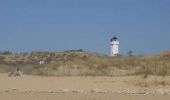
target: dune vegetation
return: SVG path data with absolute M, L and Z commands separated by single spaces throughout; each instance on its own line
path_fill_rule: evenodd
M 111 57 L 106 55 L 102 55 L 97 53 L 86 52 L 80 49 L 81 50 L 74 50 L 59 52 L 44 52 L 16 53 L 12 53 L 8 51 L 2 52 L 0 54 L 0 72 L 3 73 L 14 71 L 16 68 L 20 68 L 20 69 L 24 74 L 33 75 L 55 76 L 116 76 L 139 75 L 143 75 L 143 78 L 147 78 L 148 75 L 152 75 L 163 76 L 170 75 L 170 51 L 166 51 L 156 55 L 148 56 L 140 56 L 136 55 L 130 56 L 125 56 L 119 55 L 115 57 Z M 44 61 L 44 63 L 39 65 L 39 61 Z

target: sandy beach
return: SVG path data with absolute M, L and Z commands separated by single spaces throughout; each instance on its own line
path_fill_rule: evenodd
M 10 77 L 9 78 L 7 74 L 0 74 L 0 98 L 3 100 L 60 100 L 114 100 L 112 99 L 120 100 L 144 100 L 142 99 L 151 100 L 169 100 L 170 98 L 170 85 L 168 84 L 170 77 L 165 77 L 164 80 L 160 81 L 163 77 L 158 77 L 155 79 L 161 82 L 166 80 L 167 84 L 162 85 L 160 84 L 152 84 L 154 83 L 155 77 L 151 77 L 145 80 L 145 82 L 149 85 L 145 86 L 139 86 L 138 83 L 142 83 L 141 78 L 138 76 L 115 77 L 79 77 L 75 76 L 69 77 L 52 77 L 32 76 L 24 75 L 20 77 Z
M 168 95 L 161 96 L 159 95 L 132 95 L 124 94 L 120 94 L 106 93 L 108 94 L 100 93 L 93 93 L 87 94 L 71 93 L 54 93 L 56 94 L 52 93 L 19 93 L 13 92 L 15 93 L 0 93 L 1 100 L 169 100 L 170 98 L 170 96 Z

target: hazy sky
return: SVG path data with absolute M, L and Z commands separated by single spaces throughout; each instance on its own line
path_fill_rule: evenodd
M 117 36 L 120 42 L 120 53 L 125 54 L 130 50 L 137 54 L 153 54 L 158 53 L 165 50 L 170 49 L 170 0 L 0 0 L 0 51 L 9 50 L 14 52 L 35 51 L 58 51 L 74 49 L 83 49 L 88 51 L 97 52 L 104 54 L 110 54 L 110 38 L 113 36 Z

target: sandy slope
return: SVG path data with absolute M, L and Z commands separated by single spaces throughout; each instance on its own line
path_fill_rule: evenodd
M 170 86 L 168 85 L 163 86 L 151 84 L 146 87 L 142 87 L 136 86 L 133 84 L 140 82 L 141 80 L 142 79 L 137 76 L 125 77 L 48 77 L 30 76 L 26 76 L 26 75 L 19 77 L 8 77 L 7 74 L 0 74 L 0 98 L 3 100 L 59 100 L 60 99 L 65 100 L 112 100 L 116 97 L 116 100 L 138 100 L 144 100 L 142 99 L 151 100 L 170 100 Z M 165 78 L 166 82 L 169 82 L 170 77 L 166 77 L 168 78 Z M 152 79 L 152 77 L 147 81 L 153 81 L 154 77 Z M 157 78 L 157 80 L 161 80 L 163 78 Z

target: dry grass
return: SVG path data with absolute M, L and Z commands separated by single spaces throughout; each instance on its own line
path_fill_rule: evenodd
M 163 76 L 170 75 L 170 64 L 169 60 L 170 58 L 170 53 L 162 53 L 158 55 L 152 56 L 135 56 L 127 57 L 129 56 L 112 57 L 101 55 L 96 53 L 92 53 L 80 51 L 69 51 L 65 52 L 34 52 L 30 53 L 8 54 L 0 54 L 0 72 L 8 72 L 16 68 L 17 67 L 21 68 L 24 72 L 26 74 L 38 75 L 53 76 L 112 76 L 133 75 L 143 75 L 143 78 L 147 78 L 148 75 L 156 75 Z M 39 60 L 44 60 L 46 64 L 40 65 L 39 65 Z

